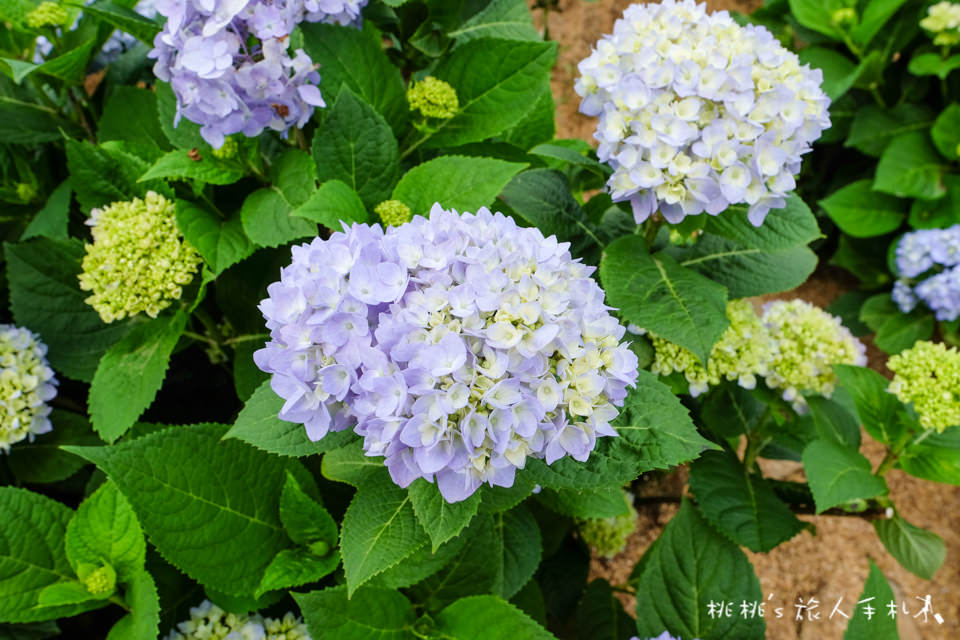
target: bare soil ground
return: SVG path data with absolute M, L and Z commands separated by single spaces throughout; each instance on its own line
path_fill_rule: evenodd
M 829 640 L 842 638 L 847 621 L 838 614 L 828 619 L 837 599 L 843 598 L 841 609 L 848 613 L 861 594 L 868 572 L 868 557 L 874 560 L 890 582 L 898 601 L 906 601 L 910 616 L 897 616 L 900 633 L 903 640 L 955 640 L 960 638 L 960 487 L 933 484 L 895 470 L 886 475 L 892 498 L 907 521 L 938 533 L 947 543 L 946 562 L 931 582 L 917 577 L 900 567 L 881 545 L 869 521 L 856 517 L 800 516 L 816 526 L 816 536 L 806 531 L 767 554 L 748 553 L 760 580 L 765 597 L 772 596 L 770 607 L 783 607 L 783 618 L 766 615 L 768 638 L 776 640 Z M 586 56 L 602 34 L 611 32 L 614 21 L 629 4 L 630 0 L 560 0 L 560 10 L 549 15 L 549 36 L 560 44 L 559 57 L 553 78 L 559 137 L 579 138 L 592 142 L 595 120 L 578 114 L 579 99 L 573 89 L 577 63 Z M 603 577 L 615 585 L 624 585 L 635 563 L 673 515 L 678 506 L 668 503 L 640 505 L 638 526 L 625 551 L 611 560 L 594 557 L 590 577 Z M 786 299 L 799 297 L 825 308 L 852 285 L 843 272 L 825 268 L 796 290 L 775 296 Z M 686 489 L 687 470 L 682 468 L 648 483 L 639 495 L 678 495 Z M 798 462 L 760 461 L 766 476 L 802 481 L 804 471 Z M 709 9 L 750 11 L 761 4 L 760 0 L 708 0 Z M 819 602 L 820 620 L 796 620 L 794 604 L 801 598 L 807 604 L 812 596 Z M 934 609 L 944 617 L 944 624 L 913 618 L 922 605 L 916 598 L 931 595 Z M 864 434 L 862 451 L 876 467 L 883 455 L 883 447 Z M 868 342 L 870 366 L 885 374 L 885 356 Z M 623 596 L 628 611 L 633 612 L 633 597 Z M 534 16 L 543 23 L 538 10 Z

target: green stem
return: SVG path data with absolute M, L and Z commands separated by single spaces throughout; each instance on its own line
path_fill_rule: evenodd
M 203 342 L 212 346 L 217 347 L 220 345 L 214 340 L 206 336 L 190 331 L 184 331 L 183 335 L 196 341 Z
M 110 602 L 119 606 L 128 612 L 131 612 L 131 607 L 125 602 L 117 595 L 114 595 L 109 598 L 109 602 Z
M 886 454 L 874 474 L 878 477 L 883 478 L 888 471 L 894 467 L 903 451 L 910 447 L 920 443 L 934 433 L 934 429 L 927 429 L 911 440 L 906 440 L 888 449 Z
M 227 339 L 223 341 L 223 345 L 231 345 L 244 342 L 253 341 L 259 341 L 270 337 L 270 334 L 264 333 L 258 334 L 246 334 Z
M 658 233 L 664 222 L 658 213 L 656 213 L 643 223 L 642 228 L 643 236 L 647 243 L 648 247 L 652 248 Z
M 764 412 L 758 421 L 757 426 L 750 432 L 746 434 L 747 440 L 747 446 L 744 455 L 743 462 L 745 469 L 750 473 L 759 455 L 772 438 L 767 435 L 766 429 L 771 417 L 771 407 L 767 406 Z
M 300 149 L 308 153 L 310 152 L 303 130 L 298 127 L 294 127 L 294 137 L 296 142 Z

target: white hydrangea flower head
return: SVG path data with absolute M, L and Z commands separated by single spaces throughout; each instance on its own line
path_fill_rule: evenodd
M 759 227 L 770 209 L 783 207 L 801 166 L 801 157 L 830 124 L 828 109 L 830 101 L 821 88 L 822 72 L 800 64 L 795 54 L 783 48 L 768 30 L 757 25 L 739 26 L 725 10 L 708 15 L 706 5 L 690 0 L 665 0 L 660 4 L 636 4 L 628 7 L 610 35 L 599 41 L 590 56 L 580 63 L 575 89 L 582 98 L 581 113 L 600 117 L 596 133 L 598 157 L 615 170 L 606 184 L 615 202 L 630 201 L 638 224 L 658 210 L 671 224 L 704 212 L 715 216 L 733 204 L 748 203 L 750 222 Z
M 919 23 L 921 27 L 932 35 L 934 44 L 948 47 L 960 44 L 960 3 L 942 1 L 929 6 L 927 15 Z
M 312 640 L 302 619 L 289 612 L 280 619 L 265 618 L 258 614 L 248 616 L 229 613 L 205 599 L 199 606 L 190 609 L 190 619 L 180 623 L 168 635 L 164 640 Z
M 34 436 L 52 431 L 49 415 L 52 409 L 45 403 L 55 398 L 57 381 L 46 359 L 47 347 L 37 336 L 27 329 L 5 324 L 0 326 L 0 451 L 9 452 L 11 445 L 26 439 L 33 440 Z
M 832 367 L 837 364 L 865 366 L 867 362 L 865 347 L 841 322 L 839 318 L 803 300 L 798 299 L 790 301 L 776 301 L 765 305 L 762 320 L 778 347 L 765 382 L 770 388 L 783 389 L 782 398 L 791 403 L 798 413 L 806 412 L 807 404 L 801 392 L 809 391 L 829 397 L 835 388 L 836 377 Z

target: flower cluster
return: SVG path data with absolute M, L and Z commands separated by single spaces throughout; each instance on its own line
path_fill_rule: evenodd
M 683 373 L 688 382 L 691 395 L 695 397 L 707 391 L 708 387 L 718 385 L 724 380 L 736 381 L 743 388 L 752 389 L 756 386 L 757 376 L 767 376 L 776 345 L 748 300 L 736 300 L 728 302 L 726 310 L 730 325 L 712 349 L 705 368 L 692 352 L 655 335 L 650 336 L 655 349 L 655 359 L 650 371 L 665 376 L 676 372 Z
M 311 440 L 354 425 L 368 456 L 383 456 L 394 481 L 405 488 L 419 476 L 434 482 L 449 503 L 467 498 L 483 483 L 512 487 L 516 470 L 530 457 L 545 458 L 548 464 L 567 455 L 584 462 L 600 437 L 617 435 L 610 425 L 637 375 L 637 358 L 620 339 L 625 331 L 603 303 L 604 293 L 590 276 L 594 269 L 572 259 L 568 247 L 534 228 L 519 228 L 513 219 L 485 209 L 463 216 L 434 204 L 428 219 L 420 216 L 399 227 L 357 225 L 293 249 L 293 259 L 261 305 L 272 340 L 253 356 L 259 368 L 272 374 L 272 389 L 286 401 L 279 418 L 304 424 Z
M 598 156 L 615 170 L 607 184 L 614 201 L 630 201 L 638 224 L 657 210 L 672 224 L 692 214 L 718 214 L 732 204 L 749 203 L 749 221 L 759 226 L 770 209 L 784 206 L 786 193 L 794 188 L 802 156 L 830 123 L 828 113 L 829 100 L 820 88 L 822 72 L 799 64 L 797 56 L 783 48 L 770 32 L 757 25 L 740 26 L 724 11 L 707 15 L 706 6 L 691 0 L 665 0 L 660 4 L 633 4 L 615 24 L 613 34 L 599 41 L 591 55 L 580 63 L 576 90 L 583 98 L 580 109 L 585 115 L 598 116 Z
M 960 426 L 960 352 L 956 347 L 948 348 L 942 344 L 919 340 L 914 346 L 888 359 L 887 367 L 896 374 L 889 386 L 889 391 L 895 394 L 903 403 L 912 403 L 918 415 L 921 425 L 941 432 L 947 427 Z
M 636 529 L 638 514 L 633 505 L 632 495 L 624 491 L 624 500 L 628 507 L 628 513 L 607 518 L 585 519 L 577 521 L 577 530 L 582 540 L 600 555 L 607 558 L 611 558 L 624 550 L 629 537 Z
M 44 1 L 39 4 L 26 15 L 26 20 L 27 26 L 33 29 L 38 29 L 49 26 L 58 26 L 65 25 L 69 18 L 67 11 L 56 2 Z
M 356 24 L 366 0 L 164 0 L 158 4 L 158 11 L 167 18 L 166 27 L 156 36 L 151 56 L 157 60 L 153 70 L 157 77 L 170 83 L 178 101 L 176 123 L 182 116 L 201 125 L 202 136 L 213 147 L 222 146 L 225 136 L 238 132 L 255 137 L 267 127 L 285 134 L 291 126 L 302 127 L 310 117 L 315 106 L 326 106 L 317 86 L 320 78 L 311 59 L 299 48 L 291 58 L 288 52 L 288 36 L 301 21 Z
M 664 631 L 663 633 L 658 636 L 654 638 L 642 639 L 635 635 L 631 640 L 684 640 L 681 638 L 672 636 L 668 631 Z
M 35 435 L 52 431 L 49 416 L 51 409 L 46 403 L 55 397 L 57 381 L 46 359 L 47 347 L 30 330 L 9 325 L 0 325 L 0 413 L 0 451 L 9 452 L 10 446 L 27 438 L 32 440 Z
M 205 599 L 199 606 L 190 608 L 190 619 L 178 624 L 176 629 L 171 631 L 165 640 L 312 640 L 305 624 L 292 613 L 287 612 L 282 619 L 265 618 L 258 614 L 250 616 L 228 613 Z
M 93 292 L 85 301 L 93 307 L 107 323 L 143 312 L 153 318 L 182 294 L 182 287 L 191 282 L 201 262 L 199 255 L 182 237 L 176 223 L 174 203 L 150 190 L 143 199 L 114 203 L 103 209 L 92 209 L 87 223 L 91 228 L 93 243 L 85 245 L 86 251 L 79 280 L 81 290 Z
M 945 1 L 941 1 L 929 7 L 927 16 L 920 21 L 920 27 L 932 34 L 934 44 L 940 46 L 952 46 L 960 44 L 960 3 L 953 3 Z
M 891 298 L 905 314 L 911 312 L 920 301 L 935 312 L 937 320 L 950 321 L 960 318 L 960 224 L 944 229 L 924 229 L 905 234 L 898 243 L 896 250 L 896 265 L 901 277 L 894 285 Z
M 441 119 L 448 119 L 453 117 L 459 108 L 459 101 L 455 90 L 450 84 L 431 76 L 427 76 L 421 81 L 412 83 L 407 91 L 406 97 L 412 111 L 418 111 L 425 117 Z
M 762 317 L 758 317 L 747 300 L 730 301 L 726 310 L 731 324 L 713 347 L 706 367 L 688 350 L 655 335 L 650 336 L 656 352 L 651 371 L 660 375 L 683 373 L 688 383 L 691 395 L 696 396 L 725 380 L 735 381 L 743 388 L 754 389 L 758 378 L 763 378 L 769 388 L 783 389 L 782 396 L 799 412 L 806 411 L 806 401 L 801 394 L 806 391 L 831 396 L 836 380 L 832 368 L 833 364 L 866 364 L 865 347 L 841 324 L 840 319 L 802 300 L 778 301 L 766 304 Z
M 383 223 L 385 227 L 390 226 L 399 226 L 411 221 L 412 217 L 412 211 L 406 204 L 398 200 L 387 200 L 378 204 L 374 209 L 374 211 Z

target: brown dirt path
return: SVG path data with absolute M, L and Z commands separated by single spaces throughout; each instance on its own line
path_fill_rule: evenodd
M 890 582 L 898 600 L 906 600 L 912 617 L 899 616 L 899 628 L 903 640 L 955 640 L 960 638 L 960 488 L 922 481 L 895 470 L 887 475 L 891 495 L 903 515 L 911 523 L 937 532 L 947 543 L 947 560 L 932 581 L 923 580 L 902 569 L 880 544 L 869 522 L 856 517 L 801 516 L 816 525 L 817 535 L 805 532 L 766 554 L 748 553 L 760 580 L 765 597 L 773 594 L 772 605 L 783 607 L 784 617 L 779 619 L 767 614 L 767 637 L 776 640 L 829 640 L 842 638 L 846 620 L 835 614 L 833 620 L 826 619 L 839 597 L 844 599 L 841 608 L 849 614 L 851 605 L 858 600 L 868 573 L 868 558 L 873 558 Z M 552 83 L 556 102 L 558 137 L 578 138 L 592 142 L 595 121 L 577 113 L 579 99 L 573 89 L 577 63 L 588 55 L 594 42 L 611 31 L 614 21 L 631 2 L 627 0 L 560 0 L 560 11 L 551 13 L 549 23 L 551 38 L 559 42 L 559 56 Z M 625 584 L 635 563 L 676 511 L 676 504 L 640 505 L 638 527 L 624 552 L 611 560 L 594 557 L 590 577 L 604 577 L 614 584 Z M 799 297 L 825 307 L 851 286 L 840 271 L 825 269 L 796 290 L 777 296 L 787 299 Z M 687 472 L 683 467 L 666 476 L 650 482 L 640 495 L 678 494 L 685 488 Z M 799 463 L 761 461 L 765 474 L 773 477 L 803 479 L 803 471 Z M 912 619 L 920 604 L 914 597 L 931 594 L 934 607 L 945 619 L 944 625 Z M 806 603 L 812 597 L 819 601 L 820 620 L 810 622 L 796 621 L 794 605 L 800 596 Z M 711 10 L 730 9 L 749 11 L 762 3 L 758 0 L 719 0 L 707 2 Z M 862 451 L 876 467 L 882 457 L 882 447 L 865 436 Z M 868 352 L 871 366 L 883 372 L 884 356 L 872 347 Z M 625 596 L 627 610 L 633 612 L 633 599 Z

